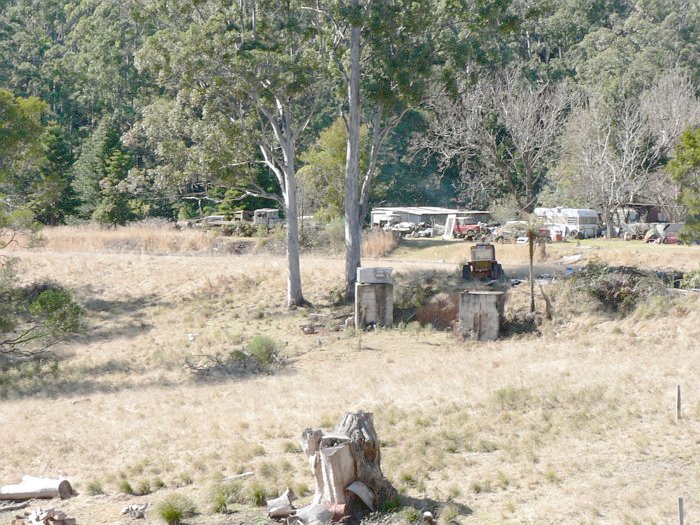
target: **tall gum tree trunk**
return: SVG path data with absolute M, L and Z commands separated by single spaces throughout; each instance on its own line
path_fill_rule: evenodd
M 300 250 L 298 232 L 297 195 L 297 187 L 295 170 L 293 164 L 285 170 L 286 185 L 287 193 L 285 201 L 286 205 L 286 215 L 287 229 L 286 233 L 287 245 L 287 302 L 288 306 L 301 306 L 306 303 L 303 296 L 302 292 L 300 270 Z
M 358 194 L 359 174 L 360 114 L 360 45 L 361 27 L 353 26 L 351 30 L 351 48 L 349 70 L 348 95 L 348 136 L 345 181 L 345 232 L 346 254 L 346 294 L 349 299 L 354 298 L 354 287 L 356 279 L 356 273 L 361 261 L 361 230 L 360 226 Z M 359 5 L 359 0 L 353 0 L 352 5 L 356 9 Z

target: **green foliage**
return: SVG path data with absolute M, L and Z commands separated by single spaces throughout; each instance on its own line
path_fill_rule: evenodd
M 640 302 L 651 297 L 665 295 L 666 286 L 661 279 L 651 272 L 629 267 L 613 267 L 605 265 L 591 263 L 575 274 L 572 280 L 572 287 L 575 291 L 582 292 L 594 299 L 602 306 L 610 311 L 625 315 L 634 310 Z
M 201 354 L 188 356 L 183 363 L 184 367 L 200 377 L 205 377 L 213 375 L 237 375 L 254 374 L 270 372 L 277 366 L 281 365 L 283 361 L 278 351 L 278 344 L 273 338 L 257 334 L 246 346 L 236 348 L 229 352 L 221 354 Z
M 700 269 L 685 273 L 680 282 L 680 287 L 684 289 L 700 289 Z
M 687 130 L 683 135 L 673 151 L 673 157 L 667 167 L 667 171 L 680 188 L 680 202 L 688 209 L 689 215 L 681 235 L 682 239 L 688 242 L 693 241 L 700 241 L 700 127 L 693 130 Z
M 38 283 L 17 287 L 15 269 L 11 261 L 0 260 L 0 335 L 3 339 L 0 343 L 0 370 L 7 370 L 45 355 L 53 344 L 81 330 L 84 311 L 69 291 L 52 282 Z
M 99 495 L 104 493 L 104 490 L 102 484 L 99 480 L 92 480 L 87 483 L 85 489 L 86 487 L 86 492 L 90 495 Z
M 169 525 L 180 525 L 184 519 L 192 517 L 196 514 L 197 510 L 193 501 L 185 496 L 178 494 L 171 494 L 159 503 L 156 507 L 156 512 L 160 518 L 164 520 Z
M 27 172 L 39 163 L 43 155 L 42 146 L 40 138 L 43 130 L 42 118 L 47 110 L 47 104 L 36 97 L 15 97 L 10 91 L 0 88 L 0 194 L 21 194 L 26 191 L 28 185 Z
M 278 359 L 277 350 L 277 344 L 275 340 L 267 336 L 260 335 L 256 335 L 248 344 L 246 348 L 249 354 L 261 365 L 268 366 L 274 363 Z
M 124 479 L 123 479 L 119 481 L 117 488 L 118 492 L 124 494 L 130 495 L 134 495 L 136 493 L 135 492 L 131 484 L 128 480 Z
M 91 218 L 100 224 L 111 225 L 124 224 L 134 216 L 129 205 L 129 193 L 122 187 L 133 162 L 132 157 L 123 149 L 115 122 L 108 118 L 103 118 L 83 145 L 79 158 L 74 165 L 75 189 L 81 203 L 79 209 L 82 216 Z
M 247 237 L 252 237 L 258 233 L 258 226 L 265 226 L 263 225 L 256 225 L 249 222 L 241 221 L 236 221 L 234 224 L 225 226 L 221 230 L 222 235 L 228 236 Z
M 304 165 L 298 172 L 301 198 L 305 209 L 309 209 L 316 219 L 323 222 L 329 222 L 337 217 L 342 217 L 344 210 L 344 185 L 348 138 L 347 127 L 343 119 L 337 119 L 333 124 L 321 132 L 317 141 L 300 157 Z M 368 162 L 368 135 L 366 126 L 362 126 L 360 130 L 360 146 L 362 153 L 360 160 L 360 174 L 365 172 Z
M 232 482 L 223 482 L 215 483 L 210 490 L 209 499 L 213 512 L 220 513 L 226 513 L 228 510 L 228 506 L 233 503 L 241 503 L 244 501 L 243 494 L 243 486 L 241 482 L 234 481 Z
M 70 146 L 61 127 L 55 123 L 51 123 L 43 133 L 41 141 L 45 156 L 39 165 L 38 176 L 32 187 L 32 192 L 29 198 L 31 207 L 38 220 L 50 225 L 54 225 L 62 222 L 65 215 L 72 214 L 75 203 L 70 185 L 70 170 L 73 160 Z

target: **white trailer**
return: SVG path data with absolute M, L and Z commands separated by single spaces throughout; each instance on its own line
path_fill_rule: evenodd
M 588 209 L 581 209 L 558 207 L 553 208 L 535 208 L 534 212 L 537 217 L 543 220 L 550 229 L 554 229 L 561 232 L 564 237 L 575 238 L 589 238 L 596 237 L 600 229 L 599 217 L 596 211 Z

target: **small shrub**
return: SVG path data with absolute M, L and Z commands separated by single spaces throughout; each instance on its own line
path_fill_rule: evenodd
M 364 233 L 361 248 L 362 257 L 375 258 L 381 258 L 386 256 L 397 247 L 399 243 L 398 238 L 393 232 L 374 229 Z
M 225 236 L 252 237 L 257 233 L 257 225 L 248 222 L 242 221 L 237 221 L 232 224 L 225 226 L 221 229 L 221 234 Z
M 196 512 L 196 508 L 193 502 L 188 498 L 182 495 L 176 494 L 171 494 L 157 505 L 156 512 L 168 525 L 179 525 L 185 519 L 194 516 Z
M 248 353 L 261 365 L 270 365 L 277 361 L 277 344 L 273 338 L 261 335 L 257 335 L 248 343 L 247 348 Z
M 134 490 L 132 486 L 127 479 L 122 479 L 118 484 L 117 490 L 121 493 L 130 495 L 134 495 Z
M 527 409 L 532 400 L 532 395 L 528 389 L 509 386 L 507 387 L 502 387 L 494 392 L 494 401 L 504 410 L 522 410 Z
M 698 269 L 684 274 L 680 282 L 680 287 L 684 289 L 696 289 L 700 288 L 700 269 Z
M 236 348 L 227 353 L 200 354 L 187 356 L 183 363 L 183 367 L 202 377 L 213 375 L 239 375 L 269 372 L 276 365 L 280 365 L 282 361 L 277 349 L 277 344 L 275 340 L 267 336 L 257 335 L 244 348 Z
M 631 312 L 641 300 L 654 296 L 664 295 L 666 291 L 666 286 L 662 279 L 651 272 L 645 271 L 630 267 L 612 267 L 592 262 L 576 274 L 572 280 L 572 286 L 575 291 L 583 292 L 595 299 L 603 306 L 613 312 L 624 314 Z
M 415 508 L 411 506 L 405 506 L 400 509 L 399 513 L 408 523 L 413 524 L 424 523 L 424 519 L 422 514 L 420 510 Z
M 325 227 L 325 233 L 330 245 L 337 248 L 344 246 L 345 240 L 345 226 L 343 217 L 336 217 L 329 222 Z
M 158 477 L 154 479 L 152 484 L 153 490 L 159 490 L 165 487 L 166 485 L 164 481 L 160 478 Z
M 555 484 L 559 484 L 561 481 L 560 477 L 559 477 L 554 469 L 550 468 L 549 468 L 545 471 L 544 476 L 545 480 L 550 483 Z

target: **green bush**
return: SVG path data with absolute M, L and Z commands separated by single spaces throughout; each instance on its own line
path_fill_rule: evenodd
M 339 247 L 344 245 L 345 241 L 345 225 L 343 217 L 336 217 L 326 224 L 325 229 L 326 235 L 331 246 Z
M 700 289 L 700 269 L 696 269 L 698 270 L 691 271 L 683 275 L 683 277 L 680 282 L 680 287 L 684 289 Z
M 576 273 L 572 281 L 572 286 L 575 291 L 582 292 L 597 300 L 599 304 L 610 311 L 625 314 L 630 313 L 640 302 L 654 296 L 665 295 L 667 286 L 654 272 L 645 271 L 630 267 L 615 267 L 592 263 Z
M 180 494 L 171 494 L 158 504 L 156 511 L 158 515 L 169 525 L 179 525 L 183 519 L 194 516 L 196 512 L 196 507 L 190 499 Z
M 227 353 L 219 354 L 199 354 L 187 357 L 183 363 L 184 367 L 201 376 L 207 376 L 215 374 L 228 375 L 238 375 L 268 372 L 276 366 L 283 363 L 277 351 L 277 344 L 275 340 L 267 336 L 257 335 L 245 347 L 235 348 Z
M 257 335 L 247 344 L 247 351 L 260 365 L 269 365 L 274 363 L 277 358 L 277 345 L 274 339 L 261 335 Z
M 241 221 L 237 221 L 232 224 L 226 226 L 221 229 L 221 234 L 225 236 L 249 237 L 253 237 L 258 231 L 257 225 L 255 225 L 249 222 Z

